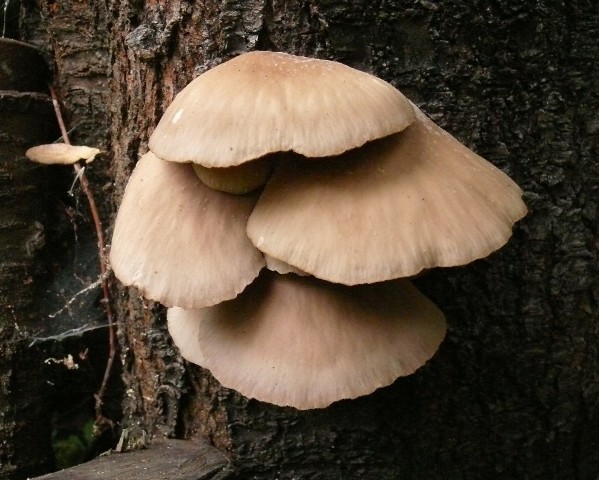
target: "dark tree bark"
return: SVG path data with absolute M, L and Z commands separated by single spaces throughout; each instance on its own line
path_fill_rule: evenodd
M 57 66 L 56 79 L 81 139 L 109 146 L 111 163 L 93 167 L 108 228 L 134 163 L 146 149 L 149 135 L 175 94 L 194 77 L 217 64 L 247 50 L 268 49 L 338 60 L 391 81 L 436 121 L 470 147 L 512 176 L 523 187 L 530 214 L 516 226 L 511 242 L 498 253 L 463 268 L 436 269 L 416 283 L 448 315 L 449 332 L 438 354 L 420 371 L 366 397 L 339 402 L 326 409 L 303 412 L 263 404 L 223 388 L 206 371 L 183 361 L 167 335 L 162 308 L 115 284 L 123 378 L 127 392 L 123 401 L 123 426 L 140 426 L 153 435 L 208 440 L 231 456 L 239 478 L 393 478 L 595 480 L 599 472 L 599 288 L 597 212 L 599 165 L 599 84 L 599 5 L 583 0 L 570 2 L 509 0 L 502 2 L 353 1 L 323 0 L 188 2 L 141 2 L 114 0 L 106 2 L 51 2 L 24 6 L 28 38 L 46 45 Z
M 45 207 L 47 185 L 46 176 L 37 168 L 23 159 L 24 150 L 34 145 L 51 141 L 56 132 L 52 120 L 52 105 L 49 97 L 38 91 L 16 91 L 20 88 L 34 90 L 40 82 L 28 82 L 25 75 L 27 68 L 35 70 L 43 84 L 43 60 L 28 46 L 3 40 L 0 47 L 0 381 L 0 476 L 16 470 L 11 460 L 15 454 L 16 447 L 25 437 L 29 447 L 39 452 L 38 458 L 29 462 L 33 467 L 31 471 L 35 472 L 37 466 L 46 467 L 49 461 L 48 442 L 36 442 L 31 438 L 36 429 L 34 422 L 42 406 L 35 398 L 22 398 L 24 409 L 16 408 L 9 396 L 17 376 L 14 371 L 22 359 L 21 348 L 27 331 L 36 321 L 40 292 L 40 279 L 44 270 L 41 254 L 45 241 L 49 212 Z M 14 60 L 24 58 L 31 61 L 23 64 Z M 32 387 L 28 393 L 35 393 L 36 388 Z M 9 78 L 5 72 L 13 73 Z
M 76 187 L 74 198 L 66 194 L 73 179 L 69 168 L 34 165 L 24 155 L 27 147 L 56 141 L 60 135 L 47 85 L 51 78 L 41 74 L 37 64 L 25 64 L 24 89 L 35 89 L 36 93 L 0 91 L 0 376 L 2 383 L 0 394 L 0 479 L 27 478 L 56 468 L 54 445 L 67 424 L 85 423 L 87 417 L 93 418 L 93 393 L 97 391 L 106 361 L 106 334 L 101 307 L 97 305 L 98 288 L 93 285 L 98 276 L 97 253 L 84 198 Z M 66 11 L 51 5 L 40 4 L 41 10 L 31 3 L 10 0 L 2 11 L 7 13 L 5 33 L 17 36 L 19 8 L 21 12 L 20 38 L 36 45 L 45 53 L 62 98 L 68 106 L 68 124 L 76 127 L 71 134 L 74 141 L 106 148 L 108 136 L 105 104 L 108 67 L 106 55 L 102 56 L 102 42 L 106 42 L 106 28 L 100 36 L 96 21 L 107 16 L 77 2 Z M 0 56 L 2 74 L 15 71 L 5 68 L 5 60 L 24 59 L 19 52 Z M 95 188 L 101 189 L 107 178 L 99 167 L 94 174 Z M 69 354 L 78 368 L 67 369 Z M 0 90 L 20 87 L 1 86 Z

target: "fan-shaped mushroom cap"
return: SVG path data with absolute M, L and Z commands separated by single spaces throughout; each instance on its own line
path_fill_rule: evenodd
M 397 377 L 411 374 L 433 356 L 445 335 L 446 325 L 442 312 L 406 280 L 353 287 L 332 284 L 310 277 L 300 277 L 292 274 L 280 275 L 264 270 L 260 277 L 235 299 L 215 306 L 197 310 L 170 309 L 168 313 L 169 330 L 185 358 L 208 369 L 224 386 L 233 388 L 246 396 L 278 405 L 290 405 L 299 409 L 322 408 L 337 400 L 361 396 L 392 383 Z M 189 337 L 195 338 L 195 346 Z
M 256 201 L 256 196 L 239 196 L 218 192 L 203 185 L 195 174 L 190 164 L 177 164 L 163 161 L 148 152 L 139 161 L 129 181 L 117 216 L 110 255 L 111 264 L 117 278 L 126 285 L 133 285 L 139 288 L 144 296 L 170 306 L 197 308 L 213 304 L 235 297 L 257 276 L 264 263 L 263 255 L 252 245 L 245 233 L 246 221 Z
M 412 122 L 414 114 L 408 100 L 395 88 L 383 80 L 336 62 L 296 56 L 275 52 L 249 52 L 241 55 L 214 68 L 199 76 L 180 92 L 166 111 L 149 140 L 150 149 L 159 157 L 168 161 L 198 163 L 208 167 L 225 167 L 237 165 L 273 152 L 294 151 L 309 157 L 318 157 L 335 155 L 373 140 L 402 130 Z
M 88 163 L 94 160 L 95 156 L 101 153 L 100 149 L 84 146 L 78 146 L 61 143 L 55 144 L 47 144 L 35 146 L 30 148 L 26 151 L 26 155 L 29 160 L 39 163 L 46 164 L 58 164 L 67 165 L 74 164 L 82 160 Z
M 266 254 L 325 280 L 349 285 L 376 282 L 413 275 L 425 268 L 460 265 L 488 255 L 505 244 L 511 235 L 513 224 L 526 214 L 520 188 L 504 173 L 462 145 L 418 110 L 415 122 L 403 132 L 369 144 L 324 162 L 312 162 L 299 159 L 279 164 L 266 186 L 248 222 L 248 234 L 256 246 Z

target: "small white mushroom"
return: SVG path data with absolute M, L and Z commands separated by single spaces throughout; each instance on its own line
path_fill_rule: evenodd
M 82 161 L 89 163 L 95 159 L 95 156 L 101 153 L 99 149 L 86 146 L 78 146 L 61 143 L 45 144 L 29 148 L 26 152 L 27 159 L 35 162 L 45 164 L 55 164 L 70 165 Z

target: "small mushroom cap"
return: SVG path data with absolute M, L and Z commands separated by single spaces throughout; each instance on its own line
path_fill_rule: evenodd
M 74 164 L 82 160 L 88 163 L 94 160 L 95 156 L 101 153 L 99 149 L 86 146 L 78 146 L 60 143 L 54 144 L 45 144 L 29 148 L 26 152 L 27 159 L 35 162 L 45 164 L 58 164 L 67 165 Z
M 180 306 L 186 308 L 199 308 L 236 297 L 256 276 L 265 263 L 263 256 L 251 243 L 244 232 L 247 219 L 256 201 L 256 196 L 239 196 L 218 192 L 203 185 L 195 174 L 190 164 L 177 164 L 163 161 L 148 152 L 139 161 L 129 181 L 117 216 L 110 255 L 111 264 L 117 278 L 126 285 L 137 286 L 144 296 L 170 306 Z
M 203 183 L 213 189 L 220 191 L 239 195 L 249 193 L 265 185 L 266 182 L 272 171 L 274 161 L 273 156 L 269 155 L 256 160 L 232 167 L 220 168 L 208 168 L 195 163 L 192 164 L 194 171 Z
M 150 139 L 150 149 L 159 157 L 169 161 L 198 163 L 206 167 L 225 167 L 237 165 L 273 152 L 294 151 L 309 157 L 319 157 L 335 155 L 373 140 L 402 130 L 412 122 L 414 115 L 409 102 L 399 91 L 386 82 L 371 75 L 331 61 L 296 56 L 275 52 L 251 52 L 243 54 L 208 71 L 194 80 L 178 94 L 163 116 Z
M 369 144 L 323 163 L 298 159 L 279 164 L 266 186 L 248 221 L 248 235 L 258 248 L 269 255 L 324 280 L 350 285 L 376 282 L 415 275 L 424 268 L 461 265 L 486 256 L 505 244 L 511 235 L 513 224 L 527 213 L 521 198 L 521 190 L 507 175 L 461 144 L 418 110 L 415 122 L 403 132 Z
M 313 277 L 300 277 L 292 274 L 281 275 L 264 270 L 259 278 L 235 299 L 215 306 L 197 310 L 168 309 L 168 329 L 185 358 L 206 368 L 225 386 L 236 390 L 248 397 L 282 406 L 289 405 L 299 409 L 322 408 L 337 400 L 358 397 L 390 384 L 398 377 L 411 374 L 433 356 L 445 336 L 446 324 L 442 312 L 405 279 L 379 284 L 350 287 L 323 282 Z

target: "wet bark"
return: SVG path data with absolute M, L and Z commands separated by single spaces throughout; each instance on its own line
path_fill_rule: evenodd
M 74 123 L 80 122 L 82 135 L 109 146 L 111 161 L 95 169 L 105 217 L 111 219 L 136 160 L 147 150 L 147 138 L 171 99 L 188 81 L 209 68 L 248 49 L 271 49 L 338 60 L 391 81 L 448 131 L 513 177 L 523 187 L 530 214 L 517 226 L 511 242 L 498 253 L 466 267 L 437 270 L 418 280 L 418 285 L 447 314 L 450 332 L 437 355 L 415 374 L 361 399 L 339 402 L 326 409 L 304 412 L 262 404 L 219 386 L 206 370 L 184 363 L 167 335 L 162 307 L 140 299 L 136 291 L 115 285 L 125 395 L 122 426 L 139 426 L 154 435 L 207 440 L 230 455 L 240 478 L 441 478 L 445 479 L 508 478 L 594 480 L 599 472 L 599 296 L 597 210 L 599 183 L 598 60 L 599 6 L 583 0 L 573 2 L 508 0 L 500 3 L 439 1 L 435 2 L 308 0 L 304 1 L 144 2 L 114 0 L 106 2 L 61 2 L 26 8 L 26 35 L 46 45 L 57 66 L 57 77 Z

